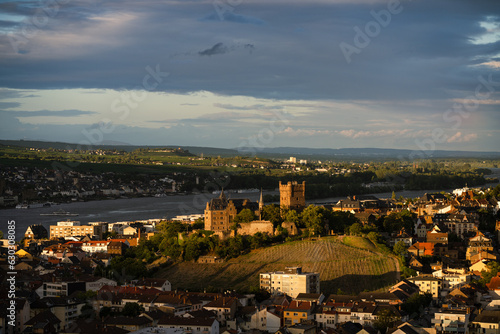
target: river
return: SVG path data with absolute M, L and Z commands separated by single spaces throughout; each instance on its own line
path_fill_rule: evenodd
M 15 220 L 16 240 L 21 240 L 28 226 L 32 224 L 41 224 L 49 230 L 49 225 L 55 225 L 59 221 L 70 219 L 79 221 L 83 224 L 99 221 L 112 222 L 141 220 L 163 218 L 171 218 L 178 215 L 203 213 L 207 202 L 218 195 L 203 193 L 191 195 L 177 195 L 162 197 L 151 197 L 82 202 L 55 205 L 48 207 L 25 209 L 10 209 L 0 210 L 0 228 L 6 236 L 7 230 L 7 221 Z M 439 192 L 443 190 L 421 190 L 417 191 L 396 191 L 396 197 L 415 198 L 427 193 Z M 247 198 L 256 202 L 259 198 L 260 192 L 251 192 L 242 194 L 232 193 L 226 194 L 231 198 Z M 39 215 L 45 213 L 50 213 L 61 210 L 79 214 L 74 217 Z M 335 203 L 346 197 L 335 197 L 308 201 L 308 203 Z M 390 198 L 393 192 L 383 193 L 371 194 L 379 198 Z M 500 177 L 500 168 L 492 168 L 493 174 L 487 177 Z M 265 191 L 264 194 L 277 195 L 278 191 Z M 494 186 L 497 184 L 489 184 L 488 186 Z M 449 189 L 444 191 L 453 191 Z

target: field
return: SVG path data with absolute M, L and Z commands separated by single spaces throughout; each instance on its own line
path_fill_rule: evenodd
M 256 250 L 247 254 L 220 264 L 198 264 L 190 262 L 177 263 L 158 272 L 156 276 L 168 279 L 172 284 L 173 288 L 182 288 L 190 290 L 202 290 L 208 287 L 212 287 L 216 289 L 235 289 L 243 292 L 253 286 L 259 287 L 259 272 L 283 270 L 287 266 L 302 266 L 303 271 L 320 272 L 321 290 L 323 294 L 336 293 L 339 288 L 345 293 L 356 294 L 362 291 L 371 291 L 385 288 L 395 283 L 398 277 L 396 261 L 386 255 L 381 254 L 373 250 L 375 246 L 365 239 L 350 237 L 349 243 L 357 246 L 346 245 L 343 241 L 334 237 L 325 237 L 314 241 L 309 240 L 292 242 Z

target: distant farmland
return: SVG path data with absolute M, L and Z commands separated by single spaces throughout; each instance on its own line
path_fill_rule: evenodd
M 189 262 L 178 263 L 160 271 L 156 276 L 168 279 L 172 284 L 173 288 L 181 288 L 191 290 L 202 290 L 208 287 L 212 287 L 216 289 L 234 289 L 244 291 L 253 286 L 259 287 L 259 273 L 269 271 L 283 270 L 286 266 L 302 266 L 303 271 L 320 272 L 321 290 L 325 295 L 337 292 L 339 288 L 345 293 L 356 294 L 362 291 L 371 291 L 385 288 L 395 283 L 397 279 L 397 262 L 391 257 L 377 252 L 376 247 L 367 239 L 355 237 L 347 237 L 344 242 L 336 237 L 325 237 L 314 241 L 298 241 L 256 250 L 250 253 L 220 264 L 200 264 Z

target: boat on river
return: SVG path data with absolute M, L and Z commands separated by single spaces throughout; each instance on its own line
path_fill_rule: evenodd
M 42 213 L 39 215 L 46 216 L 76 216 L 80 215 L 77 213 L 73 213 L 66 211 L 65 211 L 61 209 L 62 210 L 55 211 L 51 213 Z

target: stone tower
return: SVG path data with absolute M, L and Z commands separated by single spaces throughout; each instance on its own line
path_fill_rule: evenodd
M 280 196 L 280 207 L 288 209 L 292 209 L 298 211 L 299 211 L 305 208 L 305 180 L 300 185 L 297 181 L 289 182 L 286 184 L 282 184 L 280 180 L 279 184 Z

